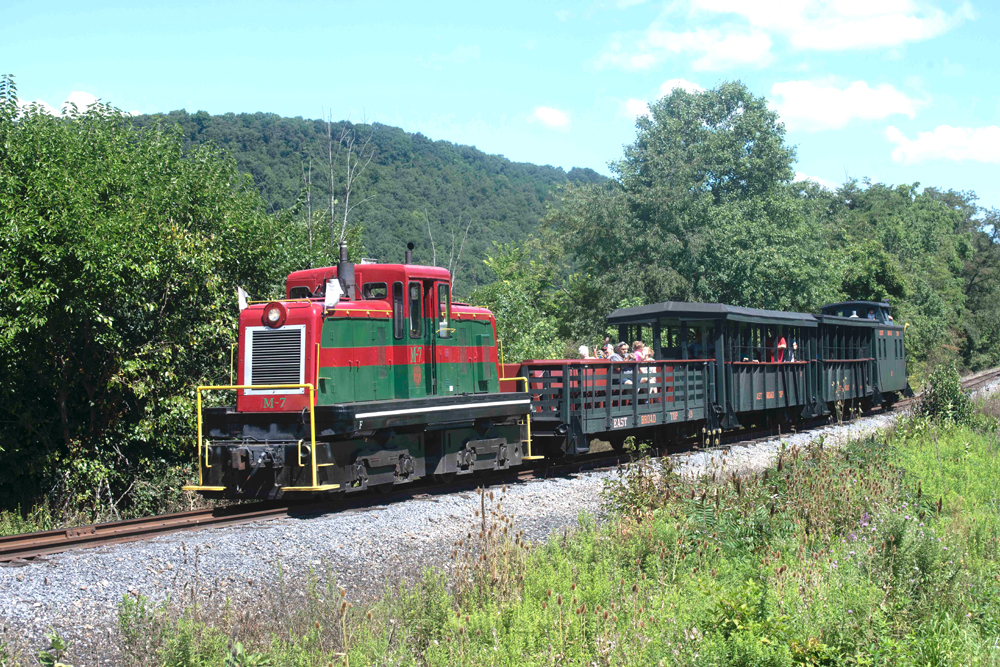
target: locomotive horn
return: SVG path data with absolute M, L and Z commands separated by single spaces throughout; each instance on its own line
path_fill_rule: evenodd
M 407 242 L 407 248 L 405 252 L 405 257 L 404 264 L 412 264 L 412 253 L 415 246 L 413 242 Z
M 348 256 L 347 245 L 345 241 L 341 241 L 340 246 L 340 260 L 337 266 L 337 276 L 342 285 L 344 294 L 353 301 L 356 297 L 354 264 L 348 260 Z

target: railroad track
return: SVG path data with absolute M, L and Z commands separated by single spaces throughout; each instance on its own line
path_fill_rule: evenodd
M 239 505 L 221 508 L 210 508 L 157 516 L 32 533 L 0 537 L 0 562 L 35 559 L 43 556 L 74 549 L 121 543 L 145 539 L 161 534 L 224 525 L 232 525 L 289 515 L 298 506 L 291 506 L 286 503 L 255 503 L 251 505 Z
M 563 462 L 542 461 L 530 468 L 504 471 L 488 475 L 473 475 L 450 484 L 427 483 L 402 486 L 388 493 L 365 493 L 316 502 L 289 503 L 277 501 L 261 502 L 217 508 L 208 508 L 158 516 L 8 536 L 0 536 L 0 564 L 35 561 L 45 556 L 76 549 L 97 547 L 147 539 L 166 534 L 291 517 L 302 518 L 336 512 L 366 511 L 405 499 L 434 500 L 434 496 L 475 490 L 485 482 L 491 484 L 514 483 L 557 475 L 616 466 L 629 458 L 625 453 L 605 452 L 594 456 Z
M 631 457 L 617 452 L 604 452 L 571 461 L 545 460 L 529 468 L 507 471 L 483 477 L 475 476 L 448 485 L 432 483 L 402 487 L 387 494 L 362 494 L 318 502 L 295 504 L 283 502 L 262 502 L 218 508 L 209 508 L 158 516 L 33 533 L 0 537 L 0 563 L 14 563 L 36 560 L 45 556 L 70 550 L 116 544 L 147 539 L 164 534 L 283 518 L 316 516 L 331 512 L 366 511 L 390 502 L 407 499 L 432 500 L 437 495 L 473 490 L 486 481 L 495 484 L 545 478 L 552 476 L 614 468 Z M 751 429 L 726 435 L 717 446 L 701 441 L 696 437 L 684 444 L 680 451 L 700 450 L 704 451 L 726 449 L 736 444 L 749 445 L 779 437 L 783 434 L 770 429 Z M 974 391 L 1000 377 L 1000 368 L 965 378 L 962 383 L 967 390 Z M 829 418 L 808 421 L 795 430 L 799 433 L 830 424 Z M 896 405 L 902 407 L 915 399 L 909 399 Z

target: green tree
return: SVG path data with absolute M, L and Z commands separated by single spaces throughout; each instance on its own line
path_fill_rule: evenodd
M 194 383 L 227 378 L 228 351 L 235 334 L 237 285 L 260 297 L 273 292 L 284 270 L 287 227 L 266 214 L 259 194 L 231 161 L 211 147 L 185 151 L 179 131 L 156 126 L 140 130 L 118 111 L 100 104 L 58 119 L 37 108 L 17 109 L 14 81 L 8 76 L 0 89 L 0 392 L 5 483 L 0 486 L 0 506 L 24 501 L 49 490 L 57 481 L 80 475 L 93 501 L 103 490 L 117 498 L 149 461 L 190 459 Z
M 840 290 L 846 298 L 856 300 L 881 301 L 890 300 L 894 304 L 905 298 L 905 279 L 897 262 L 876 240 L 869 238 L 848 244 L 843 250 L 844 262 Z
M 638 118 L 636 141 L 625 148 L 624 158 L 612 165 L 624 193 L 629 212 L 630 262 L 653 263 L 672 268 L 679 279 L 663 286 L 677 298 L 689 299 L 695 296 L 695 277 L 712 207 L 771 195 L 791 181 L 795 150 L 784 143 L 785 130 L 776 113 L 768 109 L 765 98 L 754 96 L 740 81 L 723 83 L 715 89 L 694 93 L 678 89 L 650 105 L 650 115 Z
M 779 189 L 767 195 L 712 207 L 704 251 L 700 257 L 699 278 L 694 290 L 699 300 L 742 306 L 791 311 L 811 311 L 838 296 L 834 286 L 835 266 L 829 260 L 821 230 L 804 224 L 797 202 Z
M 553 300 L 556 277 L 552 265 L 531 259 L 527 246 L 502 245 L 496 244 L 493 253 L 483 261 L 496 280 L 472 292 L 473 303 L 489 308 L 496 317 L 498 339 L 503 342 L 505 362 L 512 363 L 528 359 L 563 358 L 567 353 L 567 343 L 559 337 L 559 321 Z
M 739 82 L 727 82 L 712 90 L 695 93 L 677 90 L 650 105 L 650 115 L 637 120 L 637 140 L 626 148 L 623 159 L 611 165 L 618 177 L 611 183 L 567 188 L 561 207 L 551 210 L 544 223 L 559 234 L 559 241 L 571 259 L 565 272 L 575 272 L 592 319 L 572 317 L 579 325 L 578 334 L 597 335 L 603 328 L 601 320 L 611 309 L 627 304 L 675 300 L 720 300 L 755 307 L 814 308 L 837 291 L 829 287 L 831 275 L 821 260 L 826 241 L 825 229 L 807 225 L 791 185 L 794 150 L 784 143 L 784 128 L 776 114 Z M 568 300 L 562 311 L 579 315 L 585 308 Z

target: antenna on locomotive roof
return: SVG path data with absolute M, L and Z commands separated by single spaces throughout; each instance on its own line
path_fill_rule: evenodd
M 407 242 L 407 249 L 405 253 L 405 257 L 404 264 L 412 264 L 412 253 L 415 246 L 413 242 Z

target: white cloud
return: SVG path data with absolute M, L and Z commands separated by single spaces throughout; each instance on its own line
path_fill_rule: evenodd
M 682 78 L 677 79 L 670 79 L 663 83 L 660 88 L 661 95 L 668 95 L 675 89 L 681 89 L 692 94 L 705 91 L 703 87 L 696 83 L 688 81 Z
M 99 101 L 97 97 L 89 93 L 81 91 L 72 91 L 63 103 L 63 109 L 72 104 L 75 104 L 78 110 L 82 112 Z
M 26 109 L 33 104 L 39 106 L 43 112 L 53 116 L 61 116 L 61 112 L 42 100 L 38 99 L 31 101 L 18 98 L 17 105 L 22 111 L 28 110 Z
M 629 57 L 629 63 L 632 69 L 648 69 L 656 63 L 656 57 L 652 54 L 646 53 L 644 54 L 634 55 Z
M 692 57 L 691 66 L 696 70 L 717 70 L 741 66 L 763 66 L 772 61 L 772 40 L 780 38 L 796 50 L 839 51 L 882 48 L 903 58 L 905 44 L 934 38 L 977 16 L 968 0 L 964 0 L 950 13 L 932 4 L 941 0 L 673 0 L 667 4 L 660 18 L 645 30 L 613 35 L 608 47 L 597 58 L 595 64 L 598 68 L 612 67 L 633 70 L 648 69 L 670 58 L 682 55 Z M 686 26 L 683 30 L 675 30 L 664 22 L 669 18 L 676 25 Z M 620 0 L 619 4 L 630 4 L 632 0 Z
M 594 65 L 599 69 L 614 67 L 629 70 L 646 70 L 676 55 L 688 55 L 695 58 L 692 63 L 694 70 L 716 70 L 739 65 L 761 66 L 770 62 L 771 38 L 760 30 L 726 29 L 698 29 L 681 32 L 670 31 L 655 24 L 643 33 L 618 34 L 613 37 L 607 49 L 597 57 Z
M 955 161 L 972 161 L 988 163 L 1000 163 L 1000 127 L 993 125 L 981 128 L 955 127 L 947 125 L 940 125 L 932 131 L 919 133 L 916 139 L 909 139 L 897 127 L 889 126 L 885 132 L 886 138 L 896 146 L 892 152 L 892 159 L 896 162 L 904 164 L 913 164 L 928 160 L 941 159 Z
M 842 89 L 831 83 L 807 81 L 776 82 L 771 89 L 774 107 L 789 129 L 813 131 L 829 129 L 843 128 L 853 119 L 875 120 L 885 118 L 891 115 L 900 114 L 913 118 L 920 104 L 888 84 L 880 84 L 872 88 L 866 81 L 856 81 Z
M 624 103 L 624 111 L 627 116 L 633 119 L 637 119 L 641 116 L 648 116 L 650 113 L 648 103 L 642 100 L 631 98 Z
M 550 107 L 540 106 L 535 109 L 533 117 L 540 121 L 548 127 L 557 128 L 566 128 L 569 124 L 570 120 L 567 114 L 560 110 Z
M 62 103 L 59 110 L 42 100 L 37 99 L 32 102 L 18 98 L 17 104 L 21 109 L 25 109 L 32 104 L 39 106 L 46 114 L 58 117 L 63 116 L 65 112 L 71 104 L 75 104 L 79 112 L 83 112 L 87 109 L 101 100 L 92 94 L 82 91 L 72 91 Z M 139 112 L 132 112 L 134 115 Z
M 811 181 L 829 190 L 836 190 L 839 186 L 835 183 L 826 179 L 805 174 L 797 171 L 793 179 L 794 182 Z
M 565 22 L 574 17 L 574 15 L 571 11 L 563 9 L 555 12 L 556 18 L 561 22 Z
M 893 47 L 935 37 L 976 16 L 969 2 L 963 2 L 951 15 L 927 3 L 918 3 L 913 0 L 692 0 L 691 7 L 694 13 L 720 13 L 737 15 L 745 19 L 753 26 L 773 34 L 783 34 L 796 49 L 832 51 L 855 49 Z
M 701 56 L 692 61 L 692 67 L 696 70 L 715 70 L 737 65 L 763 65 L 770 61 L 771 38 L 759 31 L 742 31 L 707 29 L 699 29 L 682 32 L 673 32 L 651 27 L 647 36 L 648 43 L 654 53 L 658 50 L 665 55 L 670 54 L 688 53 Z

